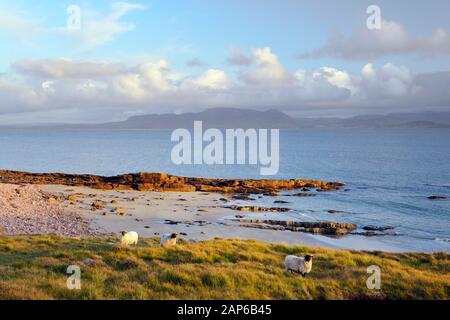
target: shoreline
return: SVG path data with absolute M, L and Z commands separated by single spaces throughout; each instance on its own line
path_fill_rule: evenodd
M 18 186 L 33 186 L 48 194 L 47 199 L 54 197 L 55 204 L 71 214 L 75 213 L 81 220 L 72 223 L 86 222 L 92 229 L 92 234 L 115 235 L 124 230 L 138 232 L 141 237 L 154 237 L 164 233 L 177 233 L 187 241 L 201 241 L 220 238 L 252 239 L 272 243 L 283 243 L 293 245 L 319 246 L 336 249 L 393 252 L 434 252 L 434 249 L 426 250 L 413 250 L 395 243 L 383 241 L 378 237 L 364 235 L 355 231 L 357 225 L 332 221 L 304 222 L 290 219 L 289 214 L 282 214 L 283 201 L 274 201 L 277 205 L 272 208 L 259 207 L 252 205 L 256 197 L 269 197 L 281 195 L 278 191 L 295 191 L 291 196 L 321 196 L 322 192 L 331 192 L 342 189 L 344 184 L 336 182 L 300 179 L 279 180 L 229 179 L 216 179 L 180 177 L 162 173 L 146 173 L 126 174 L 110 177 L 87 175 L 52 173 L 33 173 L 4 170 L 0 170 L 0 184 L 14 184 Z M 60 234 L 58 229 L 65 227 L 48 225 L 48 231 Z M 34 219 L 30 213 L 19 224 Z M 96 201 L 103 204 L 94 209 L 92 204 Z M 274 221 L 284 223 L 271 226 Z M 0 235 L 2 231 L 0 211 Z M 115 211 L 119 206 L 122 213 Z
M 93 231 L 108 235 L 117 234 L 121 231 L 136 231 L 141 236 L 147 238 L 158 236 L 164 233 L 177 233 L 183 239 L 187 241 L 203 241 L 217 238 L 251 240 L 292 245 L 303 245 L 313 247 L 322 247 L 334 249 L 394 252 L 400 253 L 412 251 L 386 245 L 372 237 L 367 237 L 348 234 L 342 237 L 333 237 L 308 233 L 250 228 L 245 227 L 234 219 L 237 211 L 227 208 L 221 200 L 224 194 L 218 193 L 164 192 L 148 192 L 129 190 L 101 190 L 84 187 L 72 187 L 53 185 L 40 185 L 39 187 L 46 192 L 66 198 L 72 195 L 76 195 L 76 201 L 65 201 L 61 204 L 70 211 L 74 211 L 98 229 Z M 99 202 L 100 206 L 94 210 L 91 205 L 95 202 Z M 115 208 L 120 208 L 120 213 L 114 212 Z M 266 213 L 270 215 L 275 213 Z

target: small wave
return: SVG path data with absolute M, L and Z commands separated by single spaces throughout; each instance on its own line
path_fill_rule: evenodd
M 450 238 L 435 238 L 434 240 L 436 241 L 445 242 L 450 242 Z
M 424 185 L 428 186 L 437 187 L 450 188 L 450 184 L 433 184 L 425 183 Z

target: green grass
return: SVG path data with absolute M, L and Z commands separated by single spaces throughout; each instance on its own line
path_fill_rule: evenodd
M 76 240 L 47 235 L 40 236 L 0 237 L 0 299 L 450 299 L 449 255 L 444 253 L 430 254 L 397 254 L 377 252 L 369 253 L 264 243 L 256 241 L 228 240 L 217 239 L 203 242 L 191 243 L 183 242 L 175 248 L 165 249 L 159 246 L 158 239 L 141 239 L 138 248 L 123 248 L 112 244 L 114 239 L 94 239 Z M 313 270 L 306 278 L 285 272 L 283 268 L 284 257 L 288 254 L 302 255 L 306 253 L 314 254 Z M 81 266 L 81 290 L 68 290 L 66 286 L 66 268 L 73 264 Z M 369 290 L 366 286 L 367 275 L 366 270 L 369 265 L 378 265 L 381 269 L 381 290 Z M 88 257 L 94 262 L 87 267 L 82 261 Z

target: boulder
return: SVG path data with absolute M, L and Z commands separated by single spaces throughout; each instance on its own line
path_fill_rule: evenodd
M 428 199 L 433 200 L 448 200 L 448 197 L 444 196 L 429 196 Z

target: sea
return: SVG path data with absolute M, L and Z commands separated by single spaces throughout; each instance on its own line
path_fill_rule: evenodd
M 391 251 L 450 252 L 450 200 L 432 201 L 427 198 L 434 195 L 450 197 L 450 129 L 301 129 L 280 131 L 280 158 L 278 174 L 271 176 L 261 176 L 259 165 L 175 165 L 171 159 L 171 151 L 176 143 L 171 141 L 172 130 L 128 130 L 106 129 L 40 128 L 1 128 L 0 133 L 0 168 L 18 171 L 80 173 L 107 175 L 135 172 L 166 172 L 174 175 L 219 178 L 257 178 L 284 179 L 301 178 L 327 180 L 345 183 L 345 189 L 335 192 L 325 192 L 316 197 L 276 197 L 290 202 L 282 205 L 293 209 L 286 214 L 286 219 L 306 221 L 335 221 L 356 223 L 362 233 L 362 227 L 371 225 L 393 227 L 386 235 L 374 237 L 358 236 L 347 236 L 340 239 L 318 236 L 323 241 L 343 247 Z M 273 206 L 273 197 L 256 198 L 259 205 Z M 340 211 L 332 214 L 330 210 Z

